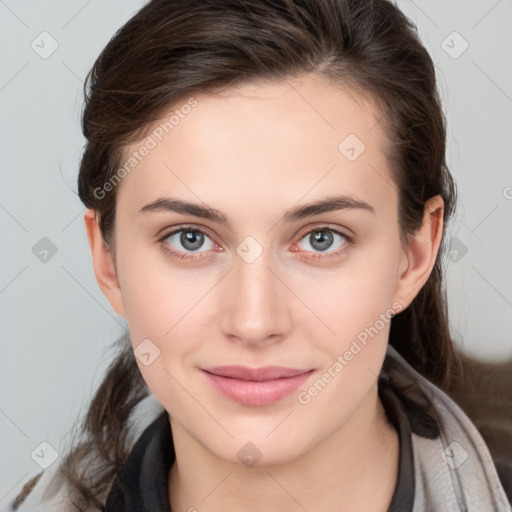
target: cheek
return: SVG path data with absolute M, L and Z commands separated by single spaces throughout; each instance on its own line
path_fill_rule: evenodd
M 392 305 L 394 292 L 396 287 L 396 256 L 392 248 L 383 244 L 380 248 L 376 245 L 374 251 L 364 250 L 354 252 L 348 260 L 346 265 L 341 265 L 339 269 L 322 276 L 311 276 L 309 284 L 301 287 L 304 303 L 309 304 L 323 323 L 323 332 L 327 334 L 329 328 L 333 338 L 337 340 L 338 346 L 346 344 L 366 328 L 372 327 L 377 321 L 380 331 L 382 326 L 379 320 L 383 314 L 391 315 L 390 309 Z M 319 322 L 314 322 L 317 330 Z
M 159 339 L 173 326 L 173 313 L 188 290 L 179 284 L 179 272 L 174 277 L 169 272 L 169 268 L 162 265 L 163 258 L 159 250 L 141 240 L 137 241 L 137 234 L 132 236 L 119 236 L 118 243 L 118 266 L 121 288 L 127 321 L 134 346 L 144 339 Z M 130 231 L 125 227 L 126 232 Z
M 209 289 L 215 284 L 211 279 L 190 278 L 194 275 L 167 264 L 162 256 L 154 253 L 138 251 L 136 247 L 125 247 L 125 253 L 131 257 L 119 260 L 122 291 L 127 321 L 131 339 L 138 365 L 145 381 L 158 398 L 158 389 L 163 385 L 172 393 L 174 381 L 170 373 L 181 383 L 182 367 L 186 366 L 198 345 L 197 340 L 205 339 L 200 334 L 200 326 L 210 322 L 211 305 L 205 298 Z M 158 354 L 150 365 L 146 365 L 136 356 L 142 351 Z
M 178 279 L 161 278 L 156 270 L 143 272 L 135 270 L 126 281 L 126 287 L 122 294 L 127 297 L 125 308 L 132 346 L 134 350 L 136 361 L 144 381 L 160 403 L 168 409 L 178 402 L 183 394 L 183 390 L 179 383 L 185 382 L 186 378 L 182 369 L 188 358 L 188 354 L 194 350 L 189 322 L 194 316 L 189 304 L 187 287 L 182 285 Z
M 154 265 L 149 265 L 142 255 L 133 247 L 119 243 L 122 249 L 118 253 L 118 267 L 126 319 L 129 331 L 131 343 L 134 350 L 138 365 L 145 380 L 151 379 L 157 368 L 163 369 L 161 364 L 163 352 L 162 340 L 165 334 L 173 326 L 172 307 L 177 302 L 170 292 L 164 293 L 164 287 L 158 278 L 158 272 Z M 150 353 L 151 364 L 147 366 L 141 362 L 147 362 L 147 357 L 139 359 L 139 352 Z
M 315 308 L 325 325 L 329 327 L 333 334 L 322 325 L 320 331 L 318 322 L 313 330 L 305 323 L 304 328 L 309 329 L 308 337 L 317 341 L 317 347 L 321 347 L 322 352 L 329 354 L 322 372 L 329 382 L 327 391 L 319 401 L 315 399 L 317 408 L 327 404 L 333 399 L 340 407 L 336 414 L 341 416 L 361 399 L 374 383 L 379 373 L 386 352 L 392 316 L 393 295 L 396 284 L 396 265 L 394 251 L 384 244 L 373 252 L 366 251 L 351 260 L 351 264 L 330 280 L 330 285 L 323 287 L 323 299 L 319 300 L 320 295 L 311 294 L 311 301 L 316 299 Z M 328 335 L 318 335 L 321 332 Z
M 323 325 L 305 321 L 302 327 L 308 337 L 316 347 L 316 351 L 325 355 L 317 380 L 310 388 L 303 388 L 298 400 L 313 417 L 315 414 L 322 415 L 327 408 L 335 423 L 344 422 L 357 407 L 375 384 L 385 357 L 393 312 L 391 308 L 394 285 L 393 259 L 381 257 L 378 262 L 374 258 L 371 266 L 362 265 L 331 281 L 330 287 L 324 288 L 324 300 L 318 300 L 318 295 L 311 294 L 311 301 L 316 296 L 315 310 L 319 312 Z

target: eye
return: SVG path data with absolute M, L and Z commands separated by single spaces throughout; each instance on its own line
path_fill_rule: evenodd
M 198 250 L 204 245 L 206 238 L 211 242 L 207 245 L 206 250 L 218 247 L 205 232 L 199 229 L 190 227 L 182 227 L 167 234 L 159 240 L 162 244 L 163 249 L 172 256 L 178 259 L 189 259 L 194 260 L 203 258 L 202 253 L 203 252 Z M 187 251 L 199 254 L 195 255 L 189 254 Z M 178 250 L 174 250 L 173 247 L 178 247 Z
M 211 240 L 207 233 L 200 229 L 186 226 L 181 227 L 164 235 L 159 241 L 162 245 L 163 250 L 174 258 L 177 259 L 199 260 L 208 257 L 207 252 L 212 249 L 219 248 L 217 244 Z M 352 237 L 341 231 L 327 226 L 322 226 L 309 231 L 300 240 L 305 240 L 307 245 L 313 248 L 313 252 L 318 251 L 321 252 L 310 256 L 306 257 L 310 259 L 326 259 L 338 257 L 349 248 L 348 247 L 354 244 Z M 342 239 L 337 245 L 337 250 L 329 252 L 325 252 L 333 245 L 335 238 Z M 293 252 L 298 252 L 295 245 L 292 249 Z M 312 252 L 307 246 L 304 250 L 307 252 Z M 209 241 L 205 248 L 205 239 Z M 206 251 L 199 251 L 202 247 Z
M 306 257 L 316 259 L 320 258 L 322 259 L 338 257 L 350 246 L 354 244 L 352 237 L 341 231 L 327 226 L 322 226 L 309 231 L 300 239 L 306 241 L 306 246 L 305 250 L 309 251 L 308 245 L 313 248 L 313 251 L 321 251 L 319 253 Z M 341 239 L 341 242 L 337 243 L 335 247 L 337 250 L 326 253 L 327 250 L 332 247 L 335 242 L 336 238 Z

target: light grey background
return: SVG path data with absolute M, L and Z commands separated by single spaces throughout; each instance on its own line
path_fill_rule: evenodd
M 0 338 L 2 343 L 0 413 L 2 448 L 0 478 L 0 499 L 11 498 L 21 482 L 42 469 L 30 456 L 45 441 L 60 453 L 69 428 L 100 380 L 112 353 L 105 349 L 121 335 L 125 322 L 114 313 L 96 284 L 83 223 L 83 206 L 75 192 L 79 158 L 84 143 L 79 121 L 82 104 L 82 82 L 96 57 L 115 31 L 144 3 L 140 0 L 52 0 L 0 0 L 0 29 L 2 64 L 0 68 L 0 149 L 1 179 L 0 198 L 1 256 L 0 279 Z M 448 124 L 448 163 L 459 188 L 459 210 L 449 232 L 453 250 L 447 262 L 450 312 L 453 331 L 464 350 L 490 360 L 512 357 L 512 171 L 512 37 L 512 4 L 511 0 L 399 1 L 398 5 L 418 26 L 419 34 L 434 59 Z M 45 254 L 37 243 L 45 236 L 54 244 L 58 252 Z M 53 43 L 58 48 L 48 57 Z

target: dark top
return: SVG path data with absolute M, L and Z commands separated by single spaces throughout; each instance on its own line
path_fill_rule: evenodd
M 170 512 L 168 492 L 168 475 L 175 458 L 172 435 L 168 413 L 164 410 L 144 431 L 134 445 L 128 457 L 114 480 L 106 501 L 105 512 Z M 398 432 L 400 445 L 398 478 L 388 512 L 412 512 L 415 492 L 414 472 L 411 431 L 426 437 L 437 437 L 438 433 L 436 424 L 390 383 L 383 373 L 379 380 L 379 396 L 390 422 Z

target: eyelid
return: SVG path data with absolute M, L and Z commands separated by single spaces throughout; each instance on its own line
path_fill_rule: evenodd
M 158 242 L 162 242 L 174 234 L 181 232 L 181 231 L 198 232 L 207 236 L 218 245 L 217 242 L 215 242 L 214 237 L 207 228 L 201 227 L 197 227 L 193 225 L 187 224 L 180 225 L 172 227 L 168 230 L 165 228 L 159 231 L 156 236 L 158 237 L 157 240 Z M 160 233 L 164 233 L 163 234 L 159 236 Z
M 315 231 L 319 231 L 323 229 L 334 231 L 342 235 L 349 240 L 353 239 L 355 235 L 351 231 L 346 228 L 341 227 L 337 225 L 333 225 L 326 223 L 316 224 L 318 225 L 311 225 L 303 227 L 299 232 L 298 236 L 299 240 L 311 232 Z M 185 224 L 172 227 L 168 232 L 166 228 L 161 229 L 156 235 L 158 237 L 161 233 L 165 233 L 158 238 L 157 241 L 162 241 L 174 234 L 183 230 L 196 231 L 206 235 L 213 241 L 215 237 L 211 235 L 208 229 L 203 227 L 199 227 L 189 224 Z
M 301 239 L 306 235 L 316 231 L 329 230 L 339 234 L 343 236 L 348 240 L 353 240 L 355 235 L 350 231 L 346 228 L 337 225 L 333 225 L 325 223 L 316 224 L 318 225 L 308 226 L 304 227 L 299 233 L 298 238 Z

